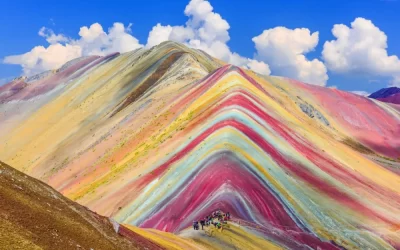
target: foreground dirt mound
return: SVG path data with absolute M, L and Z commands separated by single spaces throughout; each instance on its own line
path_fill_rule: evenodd
M 95 250 L 100 249 L 161 249 L 160 247 L 133 232 L 129 234 L 129 239 L 118 234 L 114 230 L 113 225 L 108 218 L 96 214 L 64 197 L 59 193 L 47 185 L 20 172 L 1 162 L 0 163 L 0 249 L 91 249 Z

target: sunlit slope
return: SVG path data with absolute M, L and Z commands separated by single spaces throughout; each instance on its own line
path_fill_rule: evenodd
M 221 231 L 214 228 L 214 226 L 205 227 L 204 230 L 195 231 L 190 228 L 184 230 L 178 234 L 174 234 L 153 229 L 143 229 L 127 225 L 127 227 L 136 233 L 168 249 L 174 250 L 195 249 L 225 249 L 252 249 L 256 250 L 273 249 L 284 249 L 269 241 L 262 236 L 256 233 L 258 232 L 234 223 L 229 223 L 229 225 Z
M 154 107 L 161 107 L 170 97 L 161 91 L 151 96 L 157 89 L 163 89 L 163 85 L 171 85 L 170 91 L 179 91 L 180 86 L 172 86 L 178 81 L 183 84 L 201 78 L 218 65 L 201 52 L 192 50 L 175 43 L 165 43 L 151 50 L 138 50 L 114 57 L 106 62 L 95 67 L 82 76 L 59 84 L 57 88 L 42 94 L 37 91 L 30 90 L 35 88 L 36 83 L 31 83 L 29 91 L 37 94 L 33 97 L 28 99 L 15 99 L 17 95 L 24 95 L 23 91 L 28 91 L 26 87 L 14 95 L 12 100 L 6 100 L 1 105 L 1 125 L 8 128 L 2 136 L 1 150 L 3 159 L 14 166 L 42 179 L 53 170 L 35 166 L 43 166 L 47 164 L 54 170 L 63 166 L 68 161 L 92 147 L 100 137 L 96 136 L 96 130 L 110 130 L 135 110 L 149 104 Z M 42 100 L 47 101 L 41 106 L 33 111 L 24 107 L 42 104 Z M 124 115 L 124 109 L 134 101 L 136 105 L 129 106 Z M 98 131 L 98 135 L 103 132 Z
M 251 235 L 262 238 L 274 246 L 299 249 L 308 247 L 325 249 L 348 248 L 394 249 L 400 247 L 400 183 L 398 158 L 400 154 L 400 112 L 387 104 L 341 91 L 304 84 L 285 78 L 260 76 L 229 65 L 222 66 L 202 52 L 188 49 L 175 43 L 165 43 L 148 51 L 141 50 L 117 56 L 67 84 L 63 92 L 32 113 L 21 113 L 18 120 L 9 115 L 18 104 L 34 101 L 30 99 L 3 103 L 0 109 L 7 109 L 8 132 L 1 135 L 1 158 L 29 174 L 45 181 L 67 196 L 101 214 L 110 216 L 122 223 L 181 234 L 194 220 L 207 215 L 218 208 L 228 211 L 237 219 L 267 228 Z

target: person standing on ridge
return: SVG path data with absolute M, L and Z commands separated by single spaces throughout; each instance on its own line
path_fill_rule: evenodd
M 201 219 L 200 222 L 202 229 L 203 230 L 204 230 L 205 220 L 203 219 Z

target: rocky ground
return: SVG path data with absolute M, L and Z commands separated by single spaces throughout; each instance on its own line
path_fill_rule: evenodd
M 53 189 L 49 186 L 18 171 L 1 162 L 0 163 L 0 249 L 86 249 L 90 250 L 105 249 L 162 249 L 162 248 L 148 240 L 132 232 L 126 233 L 124 237 L 116 233 L 111 222 L 108 218 L 98 215 L 81 206 L 76 203 L 69 200 Z

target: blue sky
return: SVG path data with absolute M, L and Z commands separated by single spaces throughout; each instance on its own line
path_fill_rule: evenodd
M 324 42 L 335 39 L 331 31 L 334 24 L 344 24 L 348 26 L 359 16 L 369 21 L 387 35 L 387 54 L 400 56 L 400 33 L 398 32 L 400 7 L 400 1 L 390 0 L 356 0 L 348 1 L 336 0 L 316 1 L 312 0 L 306 1 L 233 1 L 209 0 L 214 12 L 219 13 L 221 17 L 229 23 L 229 40 L 227 44 L 232 52 L 236 52 L 242 57 L 253 58 L 257 52 L 252 38 L 259 35 L 265 30 L 272 29 L 278 26 L 282 26 L 289 29 L 306 28 L 313 32 L 319 31 L 319 42 L 312 52 L 305 54 L 308 59 L 318 59 L 324 63 L 321 55 Z M 3 35 L 0 41 L 0 58 L 26 53 L 34 47 L 39 45 L 48 46 L 45 38 L 38 35 L 38 31 L 44 26 L 58 34 L 63 34 L 71 38 L 78 39 L 78 34 L 80 27 L 98 23 L 106 30 L 116 22 L 120 22 L 126 25 L 132 22 L 131 33 L 142 44 L 146 44 L 149 33 L 158 22 L 164 25 L 184 25 L 189 18 L 183 13 L 190 0 L 162 1 L 149 0 L 145 1 L 70 1 L 1 1 L 0 6 L 4 13 L 0 17 L 0 31 Z M 327 72 L 329 79 L 326 85 L 331 86 L 335 85 L 340 89 L 349 91 L 358 90 L 370 92 L 389 85 L 393 75 L 398 73 L 386 73 L 382 75 L 380 70 L 372 74 L 367 74 L 366 70 L 346 72 L 337 72 L 328 68 Z M 0 67 L 0 79 L 12 77 L 22 74 L 21 66 L 2 63 Z M 262 61 L 266 57 L 260 56 L 256 59 Z M 272 70 L 272 74 L 277 73 Z

